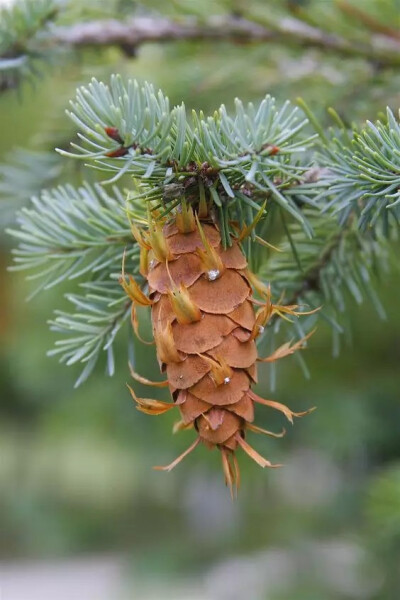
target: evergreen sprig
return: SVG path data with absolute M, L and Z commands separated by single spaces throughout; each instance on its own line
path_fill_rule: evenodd
M 113 188 L 113 196 L 98 185 L 92 187 L 87 184 L 77 189 L 70 185 L 43 192 L 39 197 L 32 198 L 32 205 L 21 210 L 18 215 L 19 229 L 10 229 L 9 233 L 19 240 L 19 248 L 14 250 L 15 270 L 35 270 L 28 278 L 41 280 L 37 291 L 50 288 L 65 280 L 72 280 L 87 277 L 91 279 L 103 279 L 106 273 L 119 272 L 124 248 L 129 245 L 128 254 L 138 259 L 138 248 L 132 245 L 132 238 L 125 211 L 125 198 L 117 188 Z
M 371 301 L 380 319 L 385 319 L 385 312 L 376 289 L 379 277 L 389 269 L 389 252 L 387 240 L 380 234 L 372 230 L 361 234 L 355 218 L 343 227 L 331 212 L 323 213 L 316 209 L 307 209 L 307 217 L 313 229 L 313 239 L 307 238 L 298 223 L 290 224 L 287 231 L 288 238 L 270 260 L 263 262 L 258 275 L 265 281 L 271 283 L 273 296 L 282 298 L 285 304 L 298 304 L 305 311 L 320 308 L 318 312 L 310 316 L 287 320 L 283 324 L 281 319 L 273 320 L 267 336 L 271 349 L 277 344 L 273 339 L 284 328 L 286 341 L 305 336 L 315 325 L 318 319 L 322 318 L 331 327 L 334 355 L 338 355 L 341 334 L 345 333 L 349 326 L 346 317 L 349 300 L 361 305 L 365 300 Z M 300 355 L 297 359 L 307 375 L 307 371 L 304 360 Z
M 0 225 L 7 225 L 15 220 L 16 211 L 28 202 L 32 195 L 37 195 L 44 188 L 54 183 L 59 176 L 62 170 L 61 159 L 54 153 L 28 150 L 20 148 L 12 149 L 7 161 L 0 165 L 0 193 L 1 203 Z M 14 185 L 18 181 L 18 186 Z
M 126 85 L 115 75 L 109 85 L 94 80 L 87 86 L 79 89 L 70 115 L 81 131 L 75 153 L 61 153 L 83 159 L 115 181 L 125 174 L 134 175 L 134 185 L 127 194 L 115 186 L 109 194 L 101 184 L 76 189 L 69 185 L 44 192 L 18 214 L 19 229 L 10 231 L 21 243 L 15 253 L 16 269 L 34 269 L 32 277 L 41 279 L 39 289 L 46 289 L 66 280 L 79 280 L 82 293 L 67 295 L 74 308 L 72 312 L 58 312 L 51 327 L 63 336 L 52 352 L 68 364 L 86 362 L 81 381 L 89 374 L 102 350 L 107 350 L 109 372 L 113 371 L 113 343 L 116 334 L 128 317 L 129 307 L 118 281 L 124 250 L 130 274 L 139 274 L 139 247 L 132 236 L 131 222 L 146 224 L 149 212 L 164 217 L 174 209 L 202 199 L 212 206 L 225 245 L 229 244 L 232 232 L 244 231 L 253 241 L 268 245 L 270 233 L 279 231 L 283 240 L 279 253 L 257 254 L 257 244 L 248 244 L 261 278 L 272 285 L 274 297 L 290 304 L 306 305 L 310 308 L 323 307 L 318 313 L 292 322 L 272 321 L 275 334 L 283 326 L 288 337 L 302 337 L 321 315 L 331 324 L 336 339 L 343 328 L 341 316 L 345 311 L 348 295 L 360 304 L 368 295 L 373 301 L 381 317 L 384 313 L 372 283 L 372 272 L 380 273 L 387 265 L 386 243 L 378 215 L 391 213 L 396 216 L 398 191 L 398 169 L 400 126 L 389 111 L 386 123 L 368 124 L 363 130 L 349 133 L 337 117 L 339 128 L 326 135 L 304 104 L 305 119 L 300 110 L 285 103 L 280 109 L 268 95 L 257 108 L 250 104 L 245 107 L 237 100 L 235 114 L 231 117 L 223 106 L 211 118 L 197 113 L 189 124 L 183 105 L 170 109 L 168 99 L 149 85 L 130 81 Z M 310 121 L 319 134 L 311 136 L 303 131 Z M 318 149 L 319 165 L 313 168 L 312 148 Z M 275 336 L 267 336 L 273 345 Z
M 206 162 L 218 170 L 218 176 L 223 197 L 246 204 L 246 196 L 243 192 L 253 188 L 255 199 L 268 197 L 272 199 L 295 218 L 307 226 L 302 212 L 289 195 L 285 196 L 285 190 L 298 183 L 309 167 L 308 163 L 299 164 L 297 160 L 305 153 L 316 136 L 303 136 L 303 131 L 308 121 L 297 107 L 293 107 L 288 100 L 278 109 L 275 99 L 267 95 L 257 108 L 250 102 L 245 108 L 239 99 L 235 100 L 235 117 L 230 117 L 224 105 L 211 117 L 207 118 L 194 114 L 195 136 L 197 141 L 195 156 L 201 162 Z
M 46 52 L 42 43 L 46 30 L 47 25 L 58 15 L 58 6 L 54 0 L 21 0 L 8 7 L 0 9 L 0 92 L 18 86 L 23 77 L 30 77 L 38 75 L 37 62 L 41 60 L 50 60 L 50 56 Z
M 330 144 L 324 146 L 321 161 L 328 167 L 325 177 L 331 200 L 326 206 L 333 206 L 340 215 L 340 222 L 344 224 L 350 214 L 357 213 L 359 228 L 364 231 L 369 227 L 374 227 L 380 222 L 384 232 L 388 235 L 392 224 L 397 226 L 400 221 L 400 124 L 390 109 L 387 109 L 385 121 L 369 122 L 360 131 L 356 130 L 349 134 L 342 128 L 337 137 L 335 135 Z
M 80 284 L 84 294 L 67 294 L 66 297 L 74 307 L 73 313 L 57 310 L 54 319 L 49 322 L 51 331 L 61 335 L 61 339 L 56 341 L 54 349 L 48 352 L 48 356 L 59 356 L 61 362 L 69 366 L 78 363 L 84 363 L 84 368 L 76 382 L 76 387 L 86 380 L 93 370 L 102 352 L 106 351 L 107 361 L 107 371 L 110 376 L 114 374 L 115 364 L 113 348 L 115 337 L 130 315 L 131 302 L 127 298 L 118 282 L 108 279 Z
M 223 240 L 225 245 L 229 244 L 229 230 L 232 219 L 238 219 L 241 225 L 250 226 L 266 197 L 270 198 L 301 223 L 311 233 L 301 209 L 292 197 L 292 186 L 299 183 L 310 165 L 306 153 L 316 136 L 306 136 L 303 131 L 308 122 L 299 109 L 287 102 L 278 108 L 274 99 L 268 95 L 257 108 L 250 104 L 246 107 L 237 99 L 235 117 L 230 117 L 223 105 L 211 118 L 193 112 L 192 125 L 187 122 L 184 105 L 170 109 L 168 99 L 148 84 L 141 86 L 135 81 L 130 81 L 125 85 L 119 76 L 112 76 L 109 85 L 93 80 L 88 86 L 79 88 L 75 102 L 71 102 L 72 110 L 68 114 L 80 130 L 80 144 L 72 143 L 76 153 L 59 151 L 64 155 L 85 160 L 101 171 L 113 173 L 107 183 L 114 182 L 127 173 L 139 179 L 141 198 L 175 206 L 177 198 L 199 193 L 199 187 L 209 195 L 219 211 L 224 233 Z M 240 208 L 244 203 L 246 210 Z
M 93 78 L 88 87 L 82 86 L 77 90 L 76 101 L 70 103 L 72 110 L 67 113 L 82 132 L 78 134 L 81 144 L 71 143 L 72 147 L 76 149 L 77 154 L 59 150 L 61 154 L 93 162 L 102 171 L 117 172 L 117 179 L 125 172 L 154 182 L 163 180 L 166 176 L 167 162 L 177 155 L 172 134 L 172 127 L 174 118 L 179 122 L 179 126 L 175 123 L 176 141 L 179 146 L 182 135 L 184 142 L 186 121 L 178 118 L 179 108 L 171 112 L 168 100 L 160 90 L 157 94 L 152 85 L 146 83 L 140 87 L 139 82 L 131 80 L 125 86 L 121 77 L 113 75 L 109 86 Z
M 384 238 L 375 232 L 371 231 L 363 235 L 353 223 L 344 228 L 339 225 L 336 219 L 313 209 L 307 209 L 307 215 L 313 227 L 314 236 L 311 240 L 307 239 L 298 224 L 292 223 L 289 228 L 290 241 L 285 241 L 279 252 L 275 253 L 261 270 L 263 277 L 271 282 L 273 289 L 277 295 L 284 293 L 286 300 L 290 303 L 295 302 L 306 303 L 314 308 L 321 305 L 333 309 L 338 313 L 344 313 L 346 309 L 346 296 L 350 295 L 359 305 L 367 296 L 372 299 L 380 316 L 384 318 L 384 312 L 373 288 L 371 272 L 380 273 L 386 271 L 388 267 L 387 244 Z
M 107 373 L 112 374 L 114 370 L 113 344 L 115 337 L 129 315 L 130 305 L 118 281 L 124 251 L 129 271 L 139 277 L 139 248 L 133 241 L 126 213 L 126 200 L 120 190 L 114 186 L 112 195 L 99 185 L 91 187 L 87 184 L 77 189 L 72 186 L 60 187 L 47 191 L 32 199 L 32 206 L 24 208 L 18 214 L 19 229 L 9 229 L 9 233 L 19 240 L 19 248 L 14 250 L 15 270 L 27 270 L 34 271 L 27 279 L 41 280 L 34 293 L 48 289 L 66 280 L 78 280 L 81 293 L 69 293 L 65 296 L 74 307 L 73 312 L 56 311 L 56 317 L 50 322 L 51 330 L 61 335 L 50 355 L 59 355 L 61 361 L 69 365 L 82 362 L 85 366 L 76 384 L 81 383 L 89 376 L 102 352 L 107 351 Z M 143 207 L 137 205 L 135 213 L 140 216 Z

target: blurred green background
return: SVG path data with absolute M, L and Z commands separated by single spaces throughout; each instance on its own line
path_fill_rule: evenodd
M 284 469 L 265 472 L 240 455 L 243 483 L 237 502 L 231 502 L 221 476 L 219 456 L 201 447 L 170 474 L 154 472 L 151 465 L 167 463 L 186 447 L 191 434 L 172 435 L 172 416 L 149 417 L 135 411 L 125 384 L 129 380 L 125 339 L 119 341 L 117 375 L 107 378 L 102 364 L 81 388 L 72 389 L 79 372 L 45 356 L 55 341 L 46 324 L 55 306 L 62 309 L 64 289 L 59 287 L 25 302 L 33 287 L 21 274 L 9 273 L 11 239 L 1 234 L 0 351 L 0 581 L 13 581 L 13 569 L 29 560 L 57 571 L 62 581 L 79 576 L 79 568 L 105 583 L 97 593 L 78 589 L 76 599 L 131 598 L 290 600 L 394 600 L 400 596 L 400 419 L 399 386 L 400 332 L 398 246 L 393 248 L 393 270 L 376 281 L 376 288 L 387 312 L 387 320 L 380 320 L 372 305 L 348 303 L 348 333 L 339 358 L 333 358 L 331 333 L 321 323 L 305 355 L 312 379 L 306 381 L 294 359 L 288 358 L 279 365 L 275 397 L 297 411 L 316 404 L 318 411 L 296 423 L 283 440 L 256 439 L 256 448 L 271 460 L 284 463 Z M 374 119 L 388 104 L 396 113 L 400 105 L 400 68 L 385 69 L 361 58 L 344 58 L 321 50 L 278 45 L 203 41 L 143 45 L 132 59 L 116 49 L 88 50 L 44 71 L 42 79 L 0 96 L 0 161 L 11 162 L 18 148 L 50 151 L 69 142 L 74 132 L 63 112 L 78 86 L 93 76 L 105 79 L 114 71 L 162 86 L 173 104 L 184 101 L 188 107 L 210 111 L 222 102 L 231 107 L 235 96 L 256 101 L 269 92 L 281 101 L 302 96 L 327 126 L 326 107 L 333 106 L 348 123 Z M 335 2 L 205 2 L 137 3 L 122 2 L 74 4 L 63 20 L 130 14 L 206 14 L 253 9 L 259 16 L 275 10 L 288 17 L 294 5 L 309 10 L 314 20 L 328 24 Z M 54 182 L 96 178 L 94 174 L 63 158 L 63 170 L 57 166 Z M 153 349 L 136 344 L 136 370 L 151 378 L 157 370 Z M 372 14 L 394 26 L 397 2 L 365 1 Z M 260 409 L 257 422 L 266 428 L 282 426 L 280 418 Z M 338 22 L 358 36 L 363 25 L 339 15 Z M 262 370 L 259 394 L 270 395 L 267 370 Z M 3 195 L 5 212 L 14 200 L 12 192 Z

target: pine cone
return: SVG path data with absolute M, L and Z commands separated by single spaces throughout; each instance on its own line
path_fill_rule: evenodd
M 251 389 L 252 384 L 257 382 L 257 360 L 271 361 L 291 353 L 303 345 L 304 339 L 292 346 L 285 344 L 267 359 L 259 359 L 255 340 L 275 311 L 295 314 L 295 307 L 277 307 L 271 303 L 269 290 L 247 270 L 247 262 L 237 240 L 233 240 L 231 247 L 223 249 L 218 228 L 208 219 L 199 220 L 190 209 L 163 226 L 151 224 L 146 234 L 134 227 L 133 232 L 142 249 L 142 274 L 146 276 L 149 287 L 149 298 L 144 295 L 131 277 L 128 285 L 123 273 L 122 284 L 133 301 L 133 325 L 137 333 L 135 304 L 151 304 L 153 332 L 160 369 L 167 374 L 167 381 L 173 400 L 173 404 L 152 400 L 139 398 L 131 391 L 139 410 L 149 414 L 161 414 L 174 407 L 180 411 L 181 419 L 175 426 L 175 430 L 194 427 L 198 435 L 193 445 L 168 466 L 155 468 L 169 471 L 201 442 L 211 449 L 217 447 L 221 452 L 224 475 L 232 493 L 239 483 L 239 472 L 235 451 L 239 446 L 262 467 L 277 467 L 256 452 L 244 439 L 247 430 L 280 437 L 286 432 L 275 434 L 252 425 L 254 418 L 254 403 L 258 402 L 283 412 L 289 420 L 307 413 L 295 413 L 280 403 L 260 398 Z M 257 301 L 253 296 L 254 284 L 265 302 Z M 143 383 L 153 384 L 139 375 L 132 370 L 133 377 Z M 257 313 L 253 310 L 255 304 L 261 305 Z

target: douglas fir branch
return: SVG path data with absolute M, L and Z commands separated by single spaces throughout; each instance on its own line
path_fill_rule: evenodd
M 254 424 L 255 404 L 281 412 L 290 422 L 309 411 L 296 413 L 277 401 L 260 397 L 254 391 L 258 363 L 272 363 L 304 347 L 320 313 L 333 330 L 335 341 L 343 330 L 339 316 L 346 314 L 346 298 L 371 298 L 379 314 L 384 313 L 373 287 L 372 271 L 387 269 L 387 241 L 400 222 L 399 177 L 390 158 L 399 155 L 400 124 L 388 109 L 385 120 L 350 133 L 334 111 L 335 128 L 326 134 L 305 104 L 295 108 L 287 101 L 280 106 L 268 95 L 257 106 L 236 101 L 232 116 L 223 105 L 210 116 L 195 112 L 189 122 L 184 104 L 170 109 L 168 98 L 151 86 L 113 76 L 109 85 L 95 80 L 78 90 L 69 115 L 80 130 L 72 152 L 59 150 L 60 154 L 85 161 L 106 177 L 92 187 L 86 183 L 76 190 L 71 184 L 43 192 L 18 214 L 19 228 L 10 232 L 20 241 L 15 253 L 16 269 L 40 270 L 33 277 L 42 277 L 39 288 L 46 289 L 66 280 L 79 279 L 79 292 L 66 295 L 74 310 L 58 311 L 50 327 L 62 335 L 51 352 L 68 365 L 84 363 L 78 384 L 89 376 L 104 349 L 109 373 L 114 373 L 113 342 L 130 316 L 134 332 L 140 337 L 137 307 L 149 307 L 158 362 L 166 381 L 152 383 L 131 369 L 132 377 L 143 384 L 170 387 L 170 402 L 138 397 L 133 385 L 129 388 L 139 411 L 156 416 L 172 410 L 179 414 L 174 431 L 190 429 L 191 446 L 168 466 L 156 468 L 170 470 L 200 444 L 220 452 L 226 482 L 233 496 L 239 485 L 238 452 L 244 452 L 262 467 L 277 467 L 253 449 L 251 437 L 254 432 L 281 438 L 285 431 L 275 433 Z M 312 315 L 298 321 L 297 315 Z

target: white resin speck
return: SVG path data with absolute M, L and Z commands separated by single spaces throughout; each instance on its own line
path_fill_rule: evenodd
M 211 270 L 207 272 L 207 276 L 210 281 L 214 281 L 215 280 L 219 277 L 220 273 L 219 270 Z
M 224 384 L 226 384 L 230 383 L 231 379 L 228 377 L 227 376 L 224 380 Z

